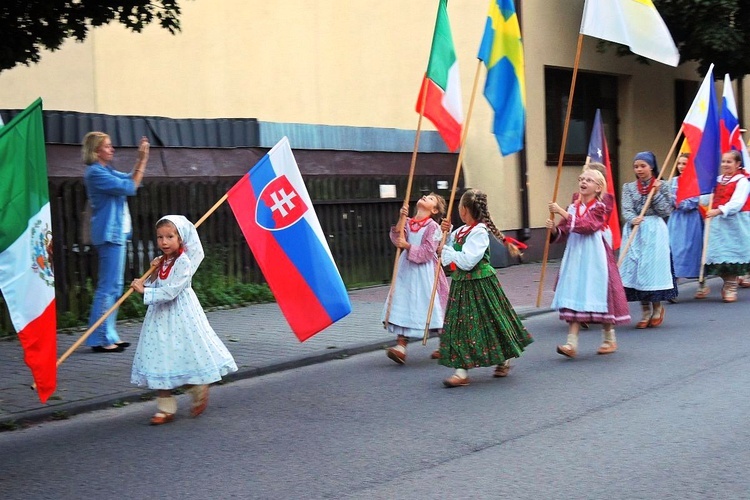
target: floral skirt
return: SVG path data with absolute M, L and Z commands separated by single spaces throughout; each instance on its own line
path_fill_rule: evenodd
M 717 263 L 713 264 L 705 264 L 705 275 L 730 276 L 741 276 L 750 273 L 750 263 Z
M 496 277 L 496 276 L 472 280 L 452 281 L 444 324 L 444 331 L 440 338 L 440 364 L 448 367 L 468 369 L 474 367 L 483 367 L 501 364 L 509 359 L 519 357 L 526 346 L 534 341 L 523 325 L 504 293 Z

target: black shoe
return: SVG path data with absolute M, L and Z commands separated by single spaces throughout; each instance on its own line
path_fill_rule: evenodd
M 122 352 L 126 349 L 123 346 L 119 345 L 115 346 L 117 347 L 111 348 L 106 348 L 102 346 L 94 346 L 91 348 L 93 352 L 100 353 L 117 353 Z
M 127 348 L 127 347 L 131 346 L 131 343 L 127 342 L 117 342 L 116 345 L 119 346 L 123 348 Z

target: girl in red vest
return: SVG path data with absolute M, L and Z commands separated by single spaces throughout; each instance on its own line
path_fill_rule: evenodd
M 721 294 L 724 302 L 736 302 L 737 296 L 738 276 L 750 273 L 750 203 L 748 199 L 750 184 L 742 165 L 742 157 L 738 151 L 733 150 L 722 154 L 720 175 L 717 180 L 712 204 L 706 215 L 710 222 L 705 274 L 719 275 L 724 281 Z M 696 295 L 696 298 L 704 298 L 709 294 L 708 286 L 703 286 Z M 708 202 L 708 195 L 703 195 L 702 201 Z

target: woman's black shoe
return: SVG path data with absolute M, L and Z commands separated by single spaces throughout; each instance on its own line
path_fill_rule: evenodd
M 102 353 L 107 353 L 122 352 L 126 349 L 121 345 L 117 345 L 116 347 L 112 348 L 106 348 L 102 346 L 94 346 L 91 348 L 93 352 Z
M 122 347 L 122 348 L 126 348 L 132 345 L 131 344 L 130 342 L 117 342 L 116 345 Z

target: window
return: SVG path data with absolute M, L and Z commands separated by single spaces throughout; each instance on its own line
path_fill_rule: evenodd
M 585 163 L 589 140 L 597 107 L 601 110 L 603 123 L 613 169 L 616 172 L 618 146 L 617 115 L 618 82 L 616 76 L 578 71 L 573 105 L 569 125 L 563 164 L 580 167 Z M 556 166 L 558 162 L 565 118 L 569 97 L 572 74 L 572 69 L 545 67 L 546 127 L 546 165 Z

